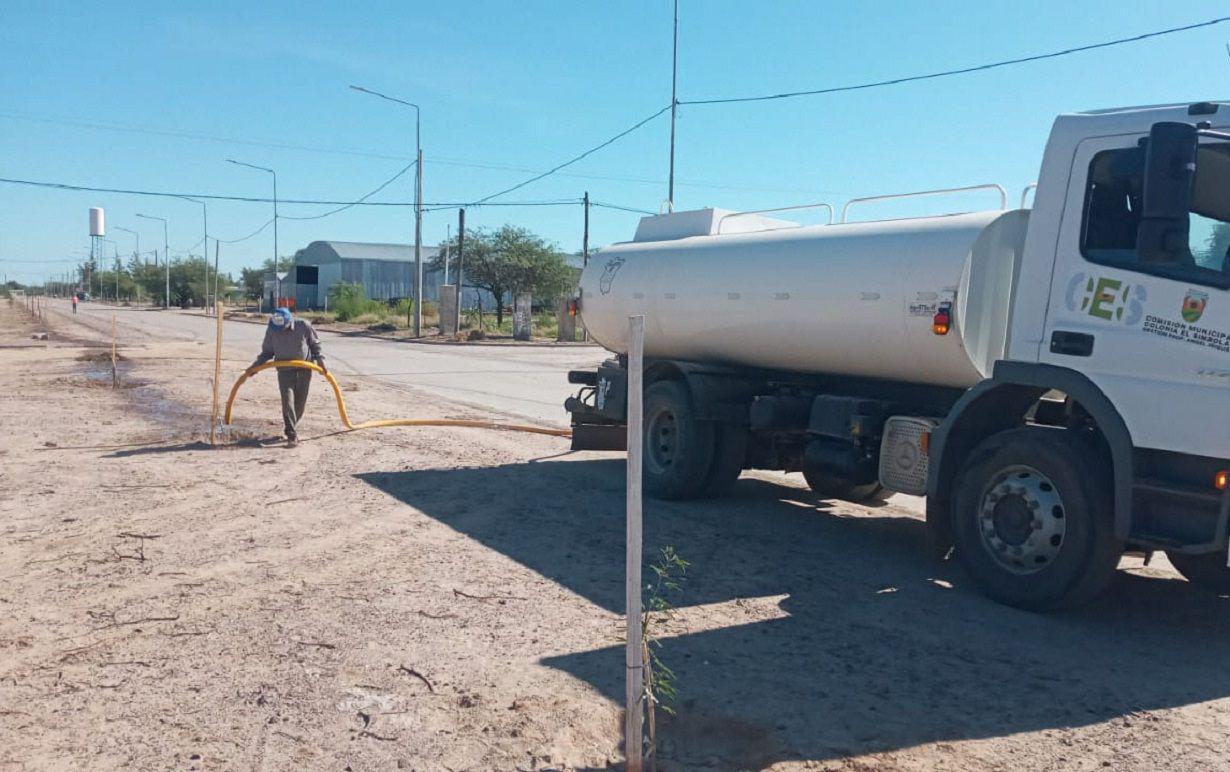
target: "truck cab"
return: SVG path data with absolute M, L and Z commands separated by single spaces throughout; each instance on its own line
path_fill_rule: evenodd
M 1230 593 L 1227 545 L 1230 522 L 1230 242 L 1230 103 L 1199 103 L 1113 110 L 1060 116 L 1046 146 L 1032 209 L 979 220 L 962 271 L 937 292 L 903 292 L 904 322 L 892 305 L 873 307 L 893 275 L 882 273 L 879 287 L 852 286 L 867 314 L 864 339 L 917 334 L 911 315 L 921 307 L 937 335 L 955 334 L 978 375 L 948 382 L 917 366 L 900 368 L 901 376 L 827 356 L 815 365 L 797 356 L 774 368 L 773 352 L 746 350 L 702 335 L 694 313 L 687 319 L 689 337 L 645 364 L 645 478 L 648 489 L 671 499 L 722 494 L 745 467 L 802 471 L 819 495 L 856 500 L 890 490 L 926 495 L 928 525 L 938 554 L 956 554 L 983 592 L 1007 604 L 1037 610 L 1081 603 L 1108 584 L 1124 551 L 1164 552 L 1191 582 Z M 725 237 L 719 230 L 660 248 L 618 251 L 582 278 L 579 306 L 586 321 L 587 292 L 606 295 L 621 268 L 632 281 L 640 257 L 686 266 L 690 251 L 709 257 L 712 271 L 737 270 L 739 252 L 788 273 L 799 268 L 795 253 L 811 247 L 819 272 L 856 252 L 862 267 L 882 243 L 925 253 L 940 232 L 959 235 L 963 220 L 922 219 L 902 226 L 834 224 L 810 234 Z M 577 448 L 618 448 L 626 403 L 626 347 L 614 342 L 615 359 L 595 372 L 570 375 L 586 388 L 570 402 Z M 671 299 L 685 290 L 656 286 L 673 272 L 659 265 L 624 299 L 595 298 L 590 316 L 642 313 L 658 336 L 669 336 L 670 305 L 638 305 L 654 290 Z M 760 289 L 742 273 L 744 284 L 725 293 L 733 301 Z M 766 295 L 761 313 L 787 308 Z M 825 297 L 812 307 L 834 307 L 843 297 Z M 800 332 L 822 336 L 836 324 Z

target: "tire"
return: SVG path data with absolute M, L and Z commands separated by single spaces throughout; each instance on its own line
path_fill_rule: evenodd
M 702 493 L 705 497 L 718 497 L 729 493 L 740 476 L 744 468 L 747 453 L 748 431 L 744 426 L 733 424 L 718 424 L 715 429 L 715 437 L 716 441 L 712 465 Z
M 885 489 L 877 482 L 862 484 L 855 484 L 844 478 L 833 476 L 804 466 L 803 472 L 804 478 L 811 489 L 816 495 L 826 499 L 834 499 L 857 503 L 867 502 L 881 497 Z
M 668 500 L 683 500 L 699 497 L 710 477 L 714 455 L 715 427 L 713 423 L 695 420 L 696 413 L 689 392 L 684 384 L 676 381 L 659 381 L 646 388 L 644 401 L 643 480 L 645 492 L 653 498 Z
M 1227 566 L 1226 551 L 1220 550 L 1213 553 L 1194 555 L 1169 551 L 1165 552 L 1173 566 L 1193 585 L 1220 595 L 1230 595 L 1230 570 Z
M 1002 432 L 980 443 L 969 455 L 957 478 L 953 522 L 958 557 L 980 589 L 992 599 L 1010 606 L 1035 611 L 1075 606 L 1092 599 L 1105 588 L 1114 575 L 1124 545 L 1114 535 L 1113 494 L 1109 464 L 1095 448 L 1068 430 L 1028 427 Z

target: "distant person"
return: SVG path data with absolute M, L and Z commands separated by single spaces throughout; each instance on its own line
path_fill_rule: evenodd
M 288 308 L 277 308 L 271 315 L 264 338 L 261 351 L 247 372 L 268 361 L 308 360 L 313 362 L 327 372 L 318 335 L 310 323 L 304 319 L 296 319 Z M 297 424 L 304 414 L 312 373 L 309 369 L 290 367 L 278 367 L 277 372 L 287 448 L 297 447 Z
M 76 314 L 78 307 L 78 297 L 76 293 L 71 294 L 71 302 L 73 313 Z

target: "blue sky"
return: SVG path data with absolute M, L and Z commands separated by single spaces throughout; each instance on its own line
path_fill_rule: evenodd
M 422 105 L 426 201 L 474 200 L 548 168 L 605 139 L 670 103 L 670 0 L 605 3 L 546 2 L 200 3 L 64 3 L 5 0 L 0 16 L 0 177 L 149 190 L 262 196 L 270 190 L 268 176 L 224 163 L 230 157 L 278 169 L 281 197 L 352 200 L 394 175 L 413 155 L 413 111 L 348 89 L 355 82 Z M 1230 23 L 1181 35 L 997 71 L 855 93 L 742 105 L 682 107 L 679 117 L 676 206 L 754 209 L 894 192 L 999 181 L 1015 193 L 1035 178 L 1050 121 L 1061 111 L 1230 97 Z M 681 0 L 680 99 L 751 94 L 839 85 L 969 65 L 1105 40 L 1227 15 L 1225 2 L 1155 3 L 1108 1 L 846 3 Z M 66 270 L 87 246 L 87 207 L 104 206 L 111 224 L 140 230 L 143 250 L 161 246 L 161 227 L 134 217 L 136 211 L 170 218 L 172 250 L 189 248 L 201 239 L 200 207 L 185 201 L 0 186 L 0 269 L 23 282 Z M 655 210 L 665 197 L 669 122 L 665 116 L 560 174 L 508 195 L 507 200 L 578 198 L 586 188 L 596 200 Z M 280 251 L 287 256 L 312 240 L 410 241 L 414 228 L 410 209 L 358 208 L 329 218 L 280 224 Z M 581 210 L 577 207 L 470 209 L 469 225 L 523 224 L 573 251 L 581 245 Z M 232 240 L 253 231 L 271 216 L 267 204 L 214 203 L 209 206 L 210 236 Z M 598 245 L 631 237 L 637 215 L 595 209 L 590 243 Z M 271 230 L 221 250 L 223 270 L 256 263 L 273 253 Z M 457 218 L 453 210 L 425 216 L 425 243 L 437 243 Z M 374 200 L 411 200 L 413 175 L 406 174 Z M 282 215 L 311 215 L 326 207 L 283 206 Z M 131 236 L 112 230 L 121 253 L 133 250 Z

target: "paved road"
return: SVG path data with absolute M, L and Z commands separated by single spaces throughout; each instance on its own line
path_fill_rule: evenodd
M 330 366 L 340 374 L 369 376 L 492 412 L 551 426 L 567 426 L 568 422 L 562 403 L 576 389 L 565 381 L 567 369 L 594 366 L 609 355 L 597 346 L 471 345 L 418 344 L 320 332 Z M 114 314 L 121 332 L 132 331 L 162 339 L 213 342 L 215 321 L 196 313 L 112 307 L 91 302 L 79 304 L 78 320 L 105 330 Z M 228 320 L 223 337 L 230 351 L 258 353 L 264 331 L 263 325 Z M 60 314 L 72 316 L 66 301 L 52 301 L 49 308 Z
M 561 404 L 576 389 L 565 382 L 568 369 L 594 366 L 610 355 L 597 346 L 469 345 L 416 344 L 322 332 L 321 336 L 331 367 L 339 373 L 369 376 L 485 410 L 545 425 L 565 427 L 570 423 Z M 102 330 L 109 327 L 112 314 L 121 328 L 160 338 L 213 342 L 215 321 L 198 313 L 119 308 L 93 303 L 79 305 L 79 318 Z M 263 325 L 228 320 L 223 336 L 232 353 L 258 352 L 264 331 Z M 894 493 L 888 502 L 920 515 L 924 510 L 924 498 Z M 50 301 L 51 310 L 72 316 L 67 302 Z

